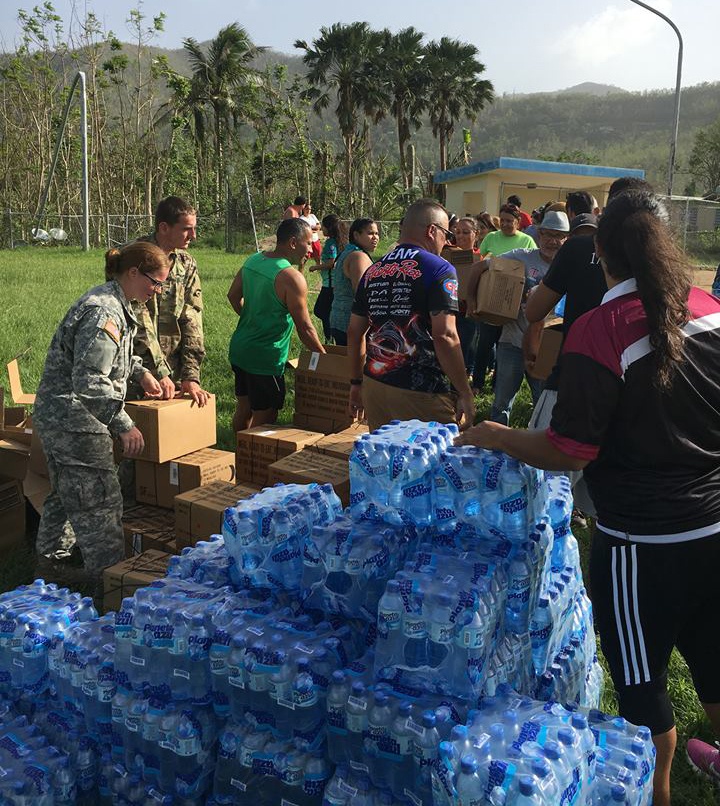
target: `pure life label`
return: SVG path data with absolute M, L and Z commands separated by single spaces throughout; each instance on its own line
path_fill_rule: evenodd
M 319 352 L 312 352 L 311 355 L 308 366 L 308 371 L 315 371 L 318 366 L 320 354 Z

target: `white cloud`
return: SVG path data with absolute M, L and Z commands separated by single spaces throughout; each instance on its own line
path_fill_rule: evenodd
M 651 12 L 628 1 L 621 6 L 609 5 L 587 20 L 568 27 L 548 48 L 552 56 L 563 60 L 566 68 L 571 71 L 592 64 L 596 67 L 611 64 L 614 59 L 634 53 L 641 59 L 642 48 L 653 40 L 667 23 Z M 672 4 L 669 0 L 655 0 L 649 4 L 669 17 Z

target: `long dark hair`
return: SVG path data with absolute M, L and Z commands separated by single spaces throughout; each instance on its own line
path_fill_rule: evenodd
M 692 281 L 692 270 L 685 256 L 675 243 L 667 222 L 667 212 L 658 198 L 648 191 L 622 192 L 612 198 L 599 221 L 596 237 L 597 246 L 606 270 L 613 279 L 622 280 L 634 277 L 647 317 L 650 343 L 654 351 L 656 386 L 665 390 L 670 387 L 676 366 L 683 358 L 683 327 L 689 319 L 687 303 Z
M 374 219 L 368 218 L 358 218 L 351 223 L 348 234 L 348 240 L 350 243 L 354 243 L 359 246 L 355 240 L 355 235 L 362 232 L 371 225 L 376 223 Z
M 324 216 L 321 222 L 322 225 L 328 233 L 328 237 L 332 238 L 336 241 L 338 241 L 340 237 L 340 232 L 339 227 L 341 220 L 339 216 L 335 214 L 329 214 Z

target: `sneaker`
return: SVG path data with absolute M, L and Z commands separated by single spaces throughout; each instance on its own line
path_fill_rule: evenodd
M 687 758 L 690 765 L 696 772 L 712 780 L 718 785 L 720 785 L 720 750 L 705 742 L 693 738 L 688 741 L 686 751 Z
M 580 528 L 584 529 L 588 526 L 586 517 L 584 515 L 580 510 L 574 509 L 572 513 L 571 520 L 571 524 Z

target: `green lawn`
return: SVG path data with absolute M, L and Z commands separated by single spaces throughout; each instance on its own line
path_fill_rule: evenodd
M 72 248 L 29 247 L 21 250 L 0 252 L 0 275 L 3 281 L 4 300 L 0 332 L 0 359 L 3 369 L 8 360 L 21 354 L 20 365 L 25 391 L 34 392 L 39 381 L 48 344 L 58 323 L 72 302 L 90 287 L 103 281 L 103 252 L 97 249 L 86 254 Z M 205 304 L 205 325 L 207 356 L 203 371 L 203 385 L 217 395 L 219 446 L 230 450 L 234 448 L 230 424 L 234 408 L 233 379 L 227 359 L 227 346 L 237 318 L 226 300 L 226 293 L 233 277 L 247 255 L 231 255 L 214 249 L 194 248 L 203 284 Z M 710 731 L 697 702 L 687 668 L 679 655 L 672 662 L 670 681 L 680 740 L 673 771 L 674 806 L 710 806 L 717 803 L 714 788 L 694 777 L 684 759 L 684 746 L 687 738 L 697 735 L 710 740 Z M 0 590 L 6 590 L 28 580 L 32 572 L 30 548 L 5 557 L 0 567 Z M 523 386 L 513 413 L 512 425 L 526 425 L 530 412 L 529 390 Z M 279 419 L 283 422 L 291 422 L 294 400 L 292 372 L 287 374 L 288 397 Z M 479 417 L 488 416 L 493 392 L 487 387 L 477 401 Z M 577 530 L 585 569 L 590 535 L 587 530 Z M 617 706 L 609 686 L 603 698 L 603 709 L 615 713 Z M 310 309 L 319 286 L 318 273 L 308 275 L 311 288 Z M 290 356 L 297 356 L 301 346 L 294 336 Z M 377 253 L 384 253 L 382 243 Z M 0 385 L 7 385 L 4 377 Z

